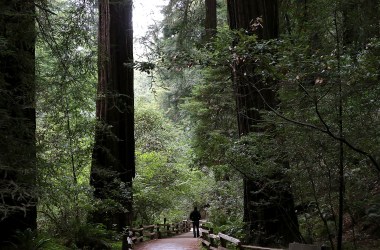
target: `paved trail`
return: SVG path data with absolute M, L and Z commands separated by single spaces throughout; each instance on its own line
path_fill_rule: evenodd
M 169 238 L 168 238 L 153 240 L 137 244 L 133 249 L 134 250 L 200 250 L 201 248 L 201 244 L 199 240 L 199 238 L 194 238 L 192 232 L 187 232 L 189 233 L 182 234 Z

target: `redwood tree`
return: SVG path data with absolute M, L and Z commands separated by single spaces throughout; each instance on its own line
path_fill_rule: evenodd
M 261 180 L 253 178 L 248 175 L 244 176 L 244 219 L 247 225 L 249 240 L 264 245 L 272 244 L 276 241 L 285 244 L 293 241 L 299 237 L 298 224 L 294 209 L 294 204 L 292 194 L 283 179 L 284 177 L 280 170 L 271 176 L 266 176 L 265 180 Z M 267 128 L 259 125 L 263 123 L 260 111 L 276 106 L 276 102 L 274 86 L 274 82 L 269 82 L 260 75 L 255 73 L 255 67 L 254 63 L 245 59 L 239 55 L 235 54 L 234 64 L 232 65 L 236 99 L 237 110 L 238 128 L 240 136 L 245 136 L 251 133 L 265 133 Z M 236 30 L 243 30 L 245 34 L 257 36 L 258 41 L 277 38 L 279 33 L 278 28 L 278 0 L 227 0 L 228 8 L 229 24 L 231 29 Z M 237 37 L 234 46 L 239 45 L 239 40 Z M 285 162 L 279 164 L 285 166 Z M 270 181 L 272 184 L 264 183 Z
M 109 226 L 116 224 L 119 231 L 131 222 L 131 209 L 132 205 L 131 184 L 135 173 L 134 144 L 134 104 L 133 81 L 133 70 L 130 66 L 133 61 L 133 40 L 132 17 L 132 0 L 100 0 L 99 5 L 99 35 L 98 94 L 96 112 L 98 123 L 96 131 L 91 174 L 91 183 L 95 189 L 94 196 L 107 204 L 94 214 L 93 221 L 103 223 Z
M 0 7 L 0 198 L 0 245 L 3 246 L 3 242 L 9 241 L 16 231 L 23 231 L 29 228 L 33 230 L 36 229 L 36 196 L 35 191 L 36 179 L 36 159 L 35 128 L 36 124 L 35 115 L 35 35 L 35 6 L 33 0 L 20 0 L 16 1 L 0 0 Z

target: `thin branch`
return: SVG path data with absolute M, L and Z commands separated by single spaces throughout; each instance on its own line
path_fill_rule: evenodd
M 277 111 L 267 102 L 265 98 L 257 87 L 253 84 L 252 83 L 253 88 L 257 91 L 265 105 L 277 116 L 293 124 L 313 129 L 325 134 L 329 135 L 332 138 L 338 141 L 343 143 L 351 149 L 356 152 L 367 157 L 372 163 L 374 165 L 378 172 L 380 172 L 380 165 L 373 156 L 369 153 L 355 146 L 350 142 L 349 142 L 343 137 L 338 136 L 331 132 L 330 128 L 323 118 L 319 111 L 318 107 L 319 106 L 314 103 L 318 118 L 319 118 L 325 129 L 322 128 L 312 124 L 294 120 L 283 115 Z
M 34 5 L 39 9 L 43 10 L 43 11 L 53 15 L 57 15 L 57 14 L 51 11 L 45 7 L 40 5 L 40 4 L 35 3 Z

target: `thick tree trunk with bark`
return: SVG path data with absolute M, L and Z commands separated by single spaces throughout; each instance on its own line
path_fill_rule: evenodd
M 268 39 L 277 38 L 279 33 L 278 26 L 279 28 L 278 13 L 278 0 L 228 0 L 227 3 L 228 7 L 228 11 L 229 23 L 231 29 L 243 29 L 248 31 L 252 31 L 251 27 L 256 20 L 256 19 L 261 17 L 262 19 L 263 26 L 255 32 L 259 39 Z
M 35 188 L 36 184 L 36 155 L 35 132 L 36 123 L 35 114 L 35 35 L 35 9 L 33 0 L 12 1 L 6 0 L 0 0 L 0 198 L 0 246 L 5 246 L 4 242 L 11 240 L 17 230 L 23 231 L 29 228 L 33 230 L 36 229 L 36 220 L 37 214 L 36 209 L 37 197 Z
M 122 206 L 109 216 L 104 211 L 100 211 L 94 215 L 94 221 L 103 223 L 107 225 L 117 224 L 119 230 L 131 223 L 132 209 L 132 198 L 131 190 L 132 180 L 135 174 L 135 162 L 134 153 L 135 149 L 134 136 L 134 103 L 133 80 L 133 69 L 130 65 L 133 61 L 133 40 L 132 17 L 132 0 L 100 0 L 99 5 L 99 75 L 97 109 L 96 113 L 99 123 L 96 131 L 91 176 L 91 183 L 95 189 L 94 196 L 102 200 L 113 199 Z
M 298 239 L 299 234 L 297 218 L 295 214 L 293 198 L 289 186 L 283 180 L 284 176 L 278 173 L 271 176 L 267 176 L 267 183 L 246 177 L 244 181 L 244 219 L 247 224 L 247 229 L 250 236 L 249 240 L 262 245 L 272 244 L 276 242 L 288 243 Z M 234 82 L 238 115 L 237 119 L 238 123 L 239 134 L 243 136 L 253 132 L 260 133 L 266 130 L 257 126 L 261 123 L 260 110 L 266 110 L 269 106 L 276 107 L 275 91 L 273 87 L 274 83 L 266 82 L 259 76 L 254 74 L 255 66 L 248 62 L 236 61 L 233 66 L 233 76 Z M 229 20 L 230 28 L 236 30 L 243 29 L 249 34 L 253 34 L 257 35 L 258 39 L 270 39 L 278 37 L 278 5 L 277 0 L 228 0 L 228 6 Z M 239 43 L 238 39 L 235 43 Z

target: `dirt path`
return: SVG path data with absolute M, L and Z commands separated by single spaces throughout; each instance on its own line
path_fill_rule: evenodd
M 192 232 L 187 233 L 168 238 L 153 240 L 141 243 L 136 245 L 133 249 L 134 250 L 199 250 L 201 249 L 200 245 L 201 245 L 199 238 L 194 238 Z

